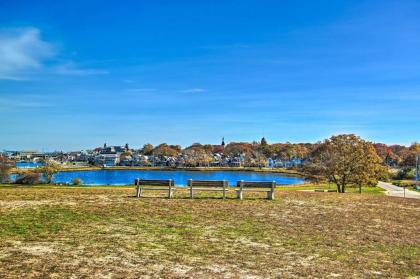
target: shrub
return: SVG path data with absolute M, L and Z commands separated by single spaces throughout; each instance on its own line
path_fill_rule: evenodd
M 61 167 L 60 165 L 52 161 L 45 161 L 44 164 L 46 164 L 42 167 L 37 169 L 38 172 L 40 172 L 45 180 L 46 183 L 48 184 L 52 182 L 53 176 L 54 174 L 60 171 Z
M 40 183 L 41 174 L 36 172 L 28 172 L 30 173 L 26 173 L 19 175 L 18 176 L 15 181 L 16 184 L 22 184 L 31 185 Z
M 15 167 L 15 163 L 5 158 L 0 155 L 0 183 L 6 183 L 10 182 L 10 176 L 12 168 Z
M 392 184 L 400 187 L 415 187 L 416 185 L 416 181 L 399 180 L 397 181 L 393 181 Z
M 415 169 L 410 167 L 405 167 L 401 169 L 400 169 L 394 178 L 399 180 L 406 179 L 413 179 L 415 176 Z
M 79 178 L 75 178 L 72 180 L 72 184 L 75 185 L 81 185 L 82 184 L 82 180 Z

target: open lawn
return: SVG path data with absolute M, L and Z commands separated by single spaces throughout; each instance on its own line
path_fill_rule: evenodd
M 87 278 L 189 277 L 200 278 L 262 278 L 271 277 L 292 278 L 308 276 L 319 277 L 365 278 L 380 277 L 420 277 L 420 201 L 368 194 L 379 192 L 374 189 L 365 194 L 318 193 L 293 191 L 296 187 L 288 187 L 278 190 L 274 202 L 259 198 L 263 195 L 247 195 L 247 200 L 202 198 L 209 193 L 197 194 L 200 198 L 192 200 L 185 198 L 188 192 L 176 193 L 176 199 L 156 198 L 133 199 L 134 187 L 51 187 L 15 188 L 7 186 L 0 189 L 0 278 L 20 278 L 24 277 Z M 146 192 L 146 196 L 160 194 L 155 192 Z

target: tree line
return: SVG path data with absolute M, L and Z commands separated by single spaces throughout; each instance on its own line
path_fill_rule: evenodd
M 259 158 L 264 161 L 269 158 L 289 161 L 293 159 L 298 159 L 302 161 L 308 161 L 317 154 L 322 146 L 325 146 L 325 142 L 307 143 L 278 143 L 268 144 L 266 139 L 262 137 L 261 141 L 247 142 L 231 142 L 224 147 L 220 145 L 215 145 L 195 143 L 183 149 L 180 145 L 170 145 L 164 143 L 154 146 L 151 144 L 146 144 L 138 151 L 142 154 L 148 156 L 159 156 L 174 157 L 182 155 L 193 155 L 198 154 L 202 157 L 210 156 L 217 153 L 232 157 L 241 155 L 247 158 Z M 392 167 L 398 167 L 415 166 L 416 154 L 420 154 L 420 143 L 414 143 L 410 146 L 398 145 L 388 145 L 381 143 L 369 143 L 373 148 L 380 159 L 382 164 Z

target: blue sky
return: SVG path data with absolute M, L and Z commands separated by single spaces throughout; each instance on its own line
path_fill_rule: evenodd
M 0 149 L 69 150 L 91 148 L 104 144 L 126 144 L 137 147 L 149 142 L 155 144 L 164 142 L 186 146 L 194 142 L 219 143 L 223 135 L 228 141 L 253 141 L 265 136 L 269 142 L 313 142 L 340 133 L 354 133 L 375 142 L 409 144 L 420 139 L 420 1 L 310 1 L 115 1 L 16 1 L 0 1 Z

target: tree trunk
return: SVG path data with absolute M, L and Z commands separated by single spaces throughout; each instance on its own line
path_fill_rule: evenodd
M 342 178 L 342 183 L 341 188 L 342 192 L 340 193 L 345 193 L 345 189 L 346 181 L 345 183 L 346 179 L 346 178 L 345 174 Z
M 337 188 L 337 192 L 340 193 L 341 193 L 341 187 L 339 183 L 336 183 Z
M 337 192 L 340 193 L 341 193 L 341 189 L 339 181 L 338 181 L 334 175 L 331 175 L 330 180 L 330 181 L 334 181 L 335 185 L 336 183 L 337 188 Z

